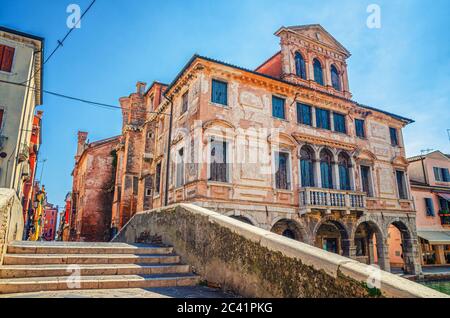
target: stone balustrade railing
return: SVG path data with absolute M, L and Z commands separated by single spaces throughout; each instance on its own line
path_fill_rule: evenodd
M 300 207 L 307 209 L 314 208 L 332 209 L 353 210 L 365 210 L 366 206 L 366 194 L 364 193 L 352 191 L 318 188 L 306 187 L 299 190 L 299 197 Z

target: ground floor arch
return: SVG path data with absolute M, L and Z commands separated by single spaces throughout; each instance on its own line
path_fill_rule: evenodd
M 349 257 L 351 256 L 351 243 L 349 237 L 350 237 L 346 228 L 345 225 L 338 221 L 329 219 L 321 222 L 317 225 L 316 230 L 314 236 L 314 245 L 325 250 L 341 255 Z
M 389 250 L 389 260 L 390 266 L 392 271 L 400 270 L 408 274 L 412 274 L 416 273 L 415 264 L 415 253 L 416 251 L 414 246 L 415 242 L 411 231 L 405 223 L 397 220 L 392 222 L 388 226 L 388 238 L 387 242 Z
M 255 225 L 250 219 L 244 216 L 231 215 L 230 217 L 232 218 L 240 221 L 251 225 Z
M 354 235 L 355 257 L 360 262 L 371 265 L 375 264 L 384 270 L 389 270 L 389 268 L 386 264 L 386 248 L 384 236 L 379 226 L 374 221 L 363 221 L 356 226 Z
M 306 234 L 304 230 L 299 223 L 293 220 L 287 219 L 280 219 L 272 226 L 271 231 L 275 233 L 295 240 L 303 242 L 306 242 Z

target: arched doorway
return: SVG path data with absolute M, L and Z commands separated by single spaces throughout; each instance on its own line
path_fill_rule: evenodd
M 403 222 L 399 221 L 394 221 L 389 225 L 388 230 L 389 261 L 392 272 L 403 272 L 407 274 L 415 274 L 416 272 L 415 268 L 414 251 L 413 244 L 414 244 L 412 236 L 407 226 Z
M 238 216 L 234 215 L 230 217 L 232 218 L 248 224 L 253 225 L 254 225 L 251 220 L 243 216 Z
M 303 229 L 301 227 L 298 223 L 292 220 L 285 219 L 281 219 L 274 224 L 271 230 L 271 232 L 281 235 L 285 237 L 293 239 L 299 241 L 305 242 L 305 238 L 306 236 Z
M 315 246 L 334 253 L 348 257 L 350 257 L 350 245 L 349 236 L 343 224 L 337 221 L 331 220 L 327 220 L 322 223 L 318 226 L 315 236 Z
M 374 222 L 366 221 L 359 224 L 356 229 L 354 237 L 355 253 L 356 260 L 366 264 L 375 264 L 379 265 L 381 269 L 386 269 L 384 260 L 385 258 L 385 249 L 383 236 L 381 230 Z

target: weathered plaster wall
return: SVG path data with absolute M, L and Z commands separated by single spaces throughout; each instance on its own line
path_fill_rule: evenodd
M 19 200 L 16 195 L 14 190 L 1 188 L 0 191 L 0 264 L 2 264 L 3 256 L 4 252 L 5 252 L 4 248 L 8 242 L 22 239 L 23 233 L 24 224 L 22 212 L 22 207 Z
M 287 238 L 190 204 L 181 204 L 136 214 L 113 241 L 132 242 L 146 242 L 161 241 L 166 244 L 173 245 L 177 253 L 201 275 L 208 281 L 247 297 L 367 297 L 374 294 L 375 290 L 368 291 L 366 283 L 373 273 L 372 267 L 360 263 Z M 403 297 L 445 297 L 443 294 L 380 270 L 379 275 L 380 289 L 384 296 Z

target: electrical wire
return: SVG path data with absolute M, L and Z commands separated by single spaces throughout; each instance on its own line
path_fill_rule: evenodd
M 128 108 L 124 108 L 120 106 L 103 103 L 76 97 L 63 94 L 46 90 L 42 90 L 44 93 L 58 97 L 67 99 L 80 102 L 87 104 L 92 105 L 103 108 L 121 110 L 128 110 L 132 112 L 136 112 L 147 113 L 170 116 L 170 114 L 165 113 L 161 111 L 161 112 L 143 110 L 139 110 Z M 4 80 L 0 80 L 0 83 L 2 83 L 25 87 L 32 89 L 36 91 L 40 89 L 24 84 Z

